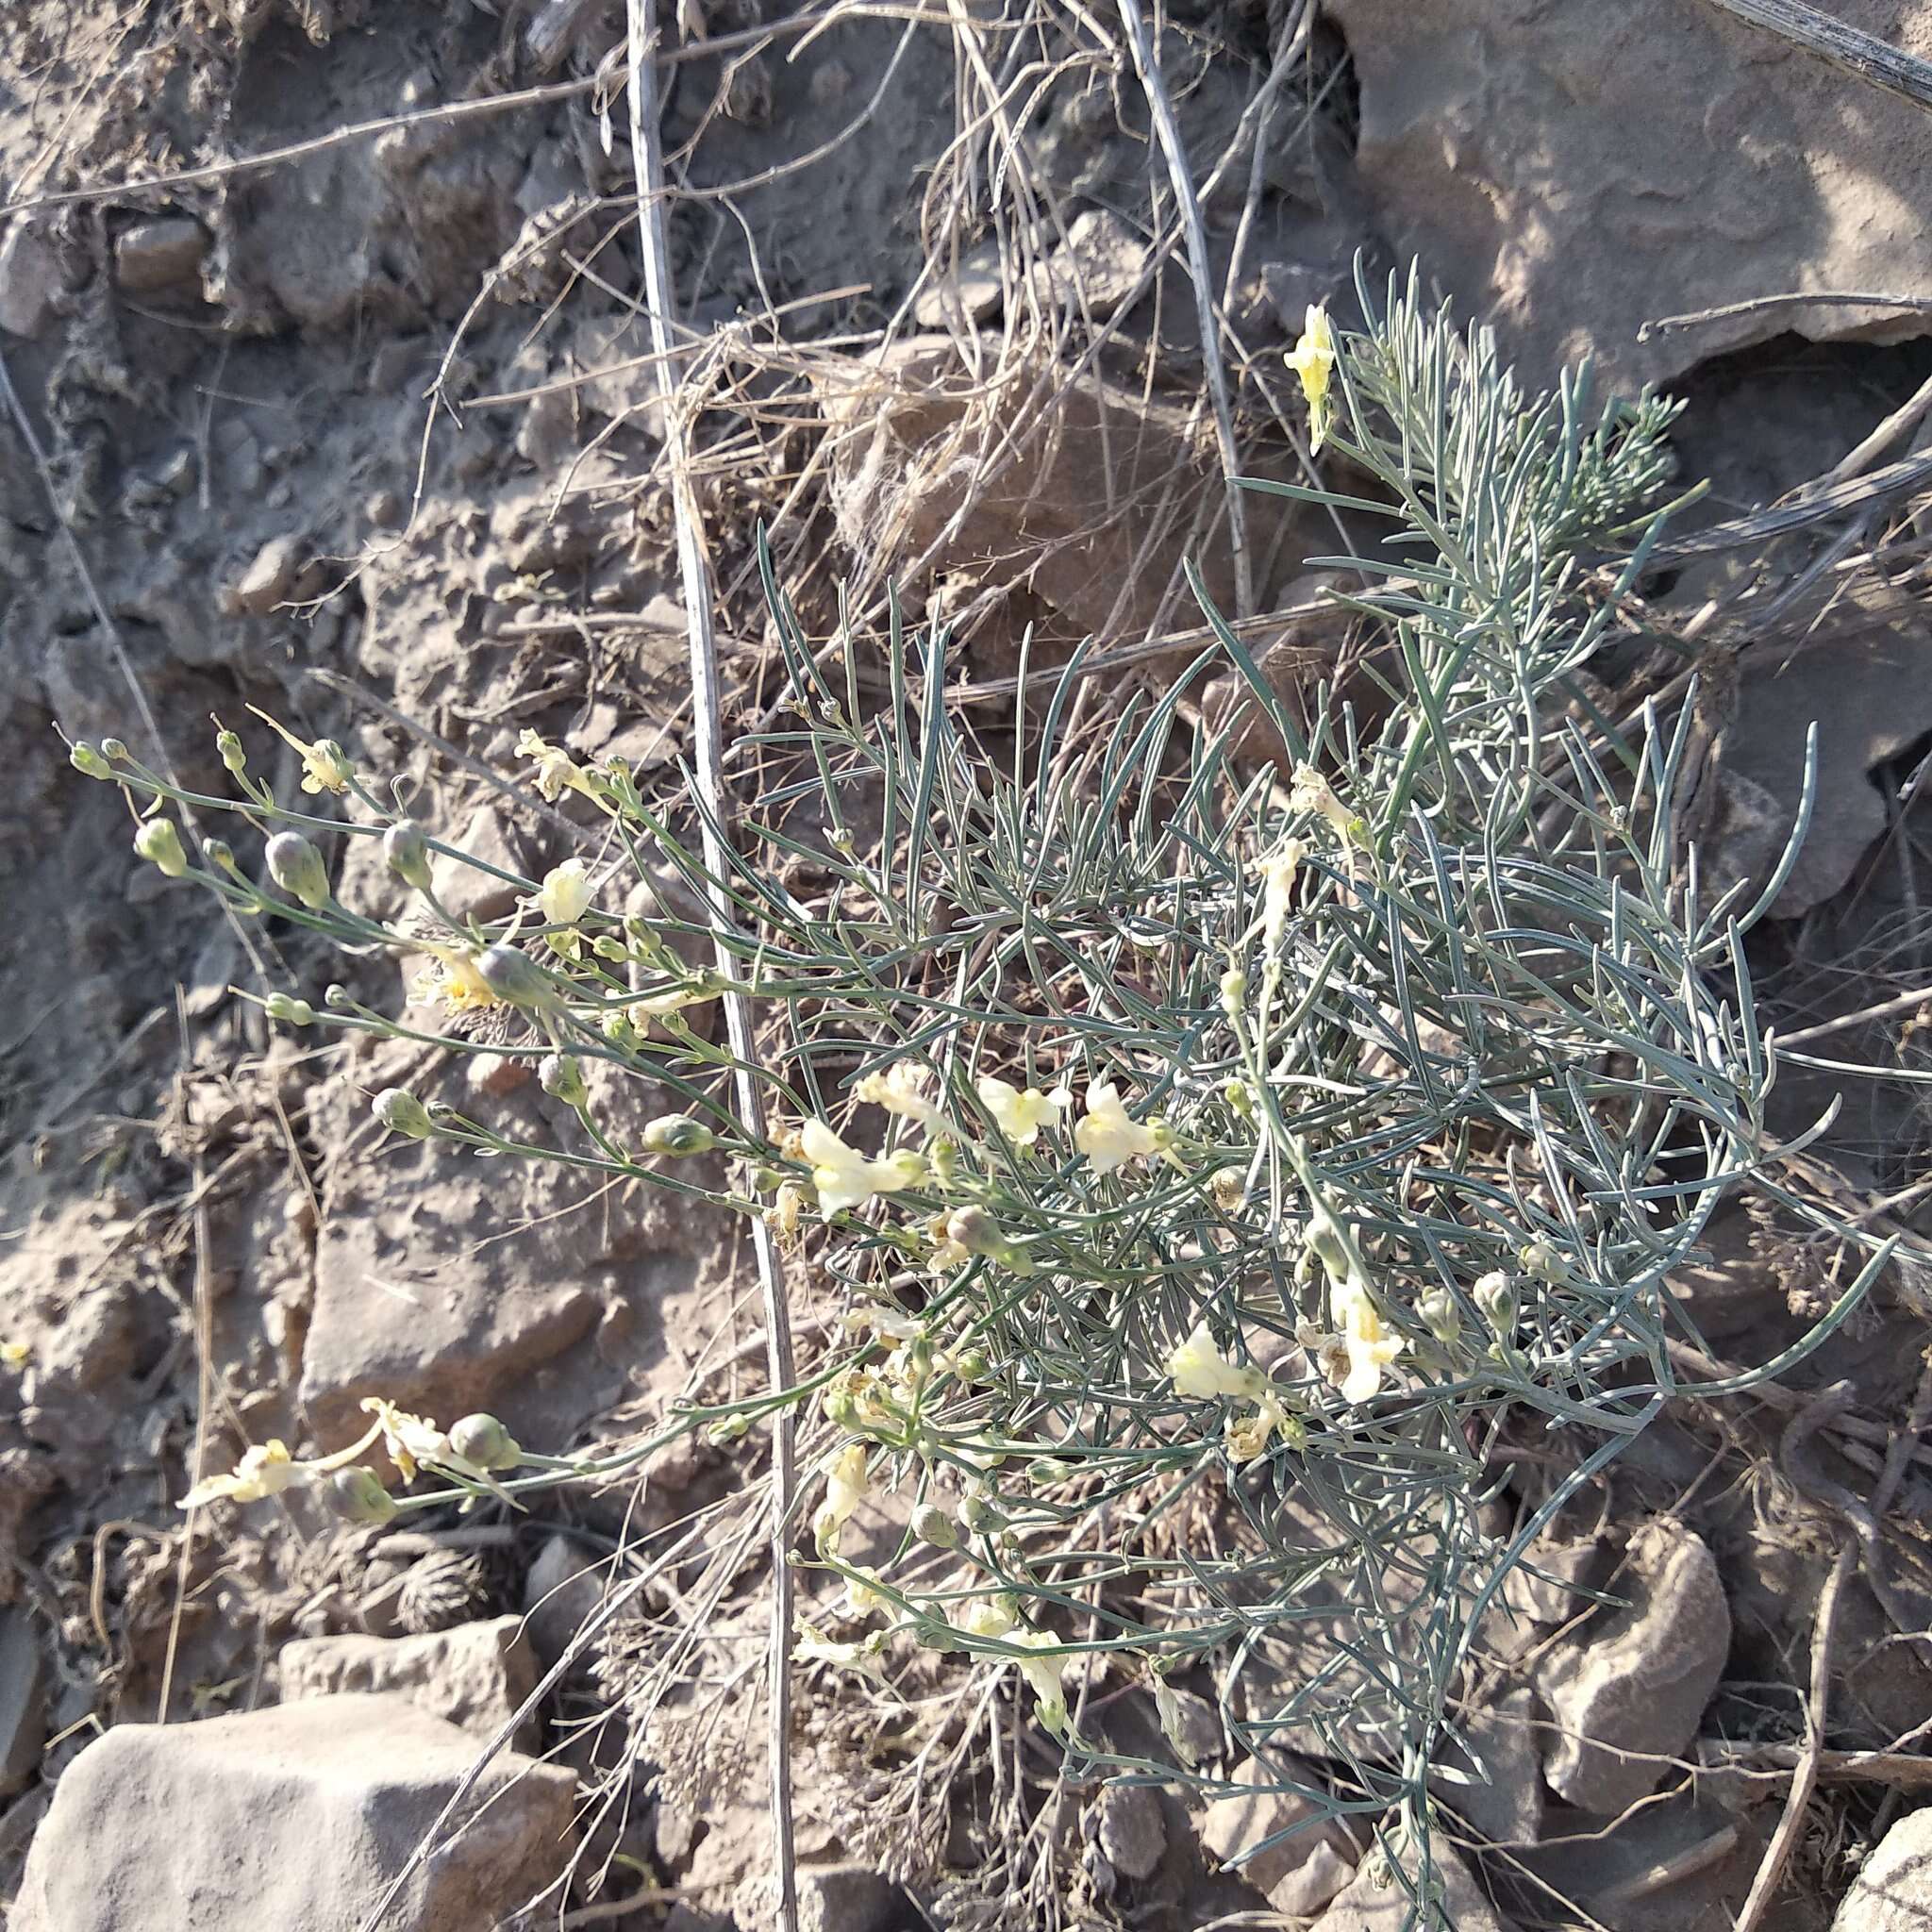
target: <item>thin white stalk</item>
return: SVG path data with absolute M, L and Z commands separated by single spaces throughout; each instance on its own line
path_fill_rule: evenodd
M 716 880 L 729 871 L 720 831 L 727 811 L 711 577 L 701 536 L 701 516 L 691 483 L 689 425 L 679 392 L 684 362 L 674 333 L 675 300 L 665 225 L 666 188 L 659 128 L 653 25 L 647 0 L 627 0 L 630 126 L 649 328 L 659 392 L 688 627 L 692 683 L 695 780 L 708 814 L 702 829 L 707 868 Z M 770 1779 L 774 1845 L 777 1932 L 796 1932 L 797 1918 L 791 1755 L 789 1657 L 793 1618 L 792 1574 L 787 1559 L 794 1479 L 794 1424 L 787 1407 L 772 1418 L 772 1622 L 769 1657 Z M 757 1050 L 748 999 L 737 986 L 737 964 L 725 939 L 734 924 L 730 902 L 720 885 L 711 885 L 709 910 L 719 973 L 732 984 L 723 1000 L 729 1043 L 736 1065 L 736 1108 L 748 1135 L 762 1135 L 765 1112 L 755 1070 Z M 756 1216 L 750 1224 L 766 1314 L 769 1371 L 774 1391 L 788 1388 L 795 1381 L 790 1317 L 782 1272 L 769 1228 Z
M 1247 617 L 1255 611 L 1255 591 L 1243 497 L 1236 479 L 1240 467 L 1226 373 L 1221 354 L 1205 225 L 1189 171 L 1187 158 L 1158 57 L 1139 0 L 1116 0 L 1166 164 L 1187 247 L 1208 394 L 1223 463 L 1238 616 Z

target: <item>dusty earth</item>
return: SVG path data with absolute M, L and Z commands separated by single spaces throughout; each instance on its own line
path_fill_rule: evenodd
M 0 1898 L 35 1932 L 243 1924 L 207 1888 L 239 1857 L 285 1885 L 289 1916 L 244 1922 L 355 1925 L 408 1857 L 483 1739 L 508 1723 L 613 1582 L 637 1538 L 729 1501 L 757 1445 L 698 1448 L 548 1514 L 353 1532 L 291 1504 L 197 1519 L 174 1507 L 196 1471 L 274 1434 L 328 1448 L 374 1392 L 444 1417 L 494 1407 L 525 1441 L 559 1453 L 640 1433 L 698 1378 L 758 1374 L 755 1284 L 737 1233 L 658 1201 L 378 1142 L 365 1096 L 406 1074 L 461 1091 L 419 1053 L 272 1029 L 238 991 L 324 983 L 393 1009 L 393 970 L 343 960 L 278 929 L 229 929 L 196 897 L 136 864 L 113 789 L 68 769 L 62 739 L 115 736 L 191 786 L 219 790 L 209 715 L 236 724 L 253 703 L 395 778 L 412 809 L 525 874 L 556 862 L 582 826 L 492 777 L 530 725 L 584 755 L 621 749 L 670 797 L 689 744 L 689 683 L 661 439 L 638 306 L 621 12 L 578 0 L 25 0 L 0 18 Z M 1605 381 L 1673 388 L 1681 459 L 1712 491 L 1681 519 L 1624 652 L 1625 671 L 1665 626 L 1695 631 L 1716 692 L 1710 848 L 1737 871 L 1789 820 L 1812 718 L 1823 724 L 1819 826 L 1756 963 L 1768 1014 L 1812 1025 L 1923 985 L 1932 648 L 1924 615 L 1924 315 L 1811 302 L 1743 310 L 1639 339 L 1644 322 L 1800 292 L 1924 293 L 1932 128 L 1922 111 L 1689 0 L 1181 2 L 1154 23 L 1206 222 L 1237 427 L 1254 469 L 1297 475 L 1303 435 L 1280 358 L 1307 303 L 1351 308 L 1359 250 L 1372 276 L 1418 255 L 1424 273 L 1499 328 L 1528 382 L 1591 354 Z M 1197 623 L 1177 577 L 1198 553 L 1230 606 L 1235 589 L 1173 197 L 1119 18 L 1053 6 L 682 5 L 665 20 L 674 268 L 733 717 L 755 715 L 773 675 L 750 538 L 765 519 L 782 574 L 818 636 L 841 584 L 864 624 L 891 577 L 964 636 L 974 688 L 1010 671 L 1027 623 L 1058 645 L 1148 646 Z M 1450 1902 L 1461 1924 L 1714 1932 L 1738 1915 L 1783 1813 L 1805 1739 L 1820 1593 L 1841 1570 L 1816 1786 L 1756 1924 L 1872 1929 L 1932 1923 L 1926 1336 L 1914 1279 L 1892 1277 L 1789 1393 L 1674 1407 L 1547 1556 L 1473 1693 L 1474 1780 L 1443 1787 L 1468 1826 Z M 646 1591 L 562 1671 L 514 1740 L 547 1758 L 441 1866 L 416 1876 L 388 1923 L 427 1927 L 565 1923 L 752 1931 L 771 1843 L 753 1682 L 760 1620 L 757 1568 L 726 1577 L 691 1682 L 714 1693 L 682 1721 L 624 1722 L 682 1611 L 675 1591 Z M 1285 1840 L 1235 1875 L 1219 1865 L 1296 1822 L 1274 1794 L 1213 1807 L 1139 1788 L 1057 1788 L 1017 1865 L 976 1852 L 970 1786 L 952 1815 L 906 1803 L 833 1683 L 808 1681 L 799 1720 L 807 1919 L 830 1932 L 934 1924 L 1192 1926 L 1271 1907 L 1329 1932 L 1401 1921 L 1344 1834 Z M 1795 1130 L 1843 1089 L 1810 1183 L 1845 1208 L 1921 1226 L 1930 1125 L 1915 1089 L 1795 1068 L 1780 1089 L 1780 1127 Z M 1733 1365 L 1769 1359 L 1828 1301 L 1844 1257 L 1739 1217 L 1680 1286 L 1713 1350 Z M 1257 516 L 1252 637 L 1307 642 L 1268 614 L 1304 600 L 1306 560 L 1337 546 L 1313 519 Z M 1816 1050 L 1886 1070 L 1932 1067 L 1909 1001 Z M 1908 51 L 1932 56 L 1932 8 L 1840 0 L 1835 10 Z M 346 858 L 341 896 L 395 910 L 386 874 Z M 524 1123 L 549 1102 L 494 1074 L 487 1104 Z M 1188 1719 L 1211 1764 L 1225 1752 L 1211 1707 Z M 1774 500 L 1811 503 L 1786 527 L 1752 521 Z

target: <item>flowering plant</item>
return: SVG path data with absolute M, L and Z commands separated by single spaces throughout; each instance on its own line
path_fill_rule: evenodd
M 382 804 L 335 745 L 304 760 L 346 815 L 324 821 L 242 777 L 242 800 L 178 793 L 118 744 L 75 747 L 75 762 L 143 804 L 234 812 L 270 837 L 267 885 L 212 842 L 191 857 L 145 822 L 138 848 L 247 914 L 278 916 L 341 943 L 429 958 L 424 991 L 450 1012 L 501 1008 L 525 1037 L 491 1046 L 453 1029 L 447 1049 L 531 1057 L 577 1125 L 558 1146 L 515 1143 L 479 1119 L 391 1091 L 375 1108 L 393 1132 L 676 1188 L 767 1222 L 844 1315 L 843 1340 L 793 1388 L 671 1415 L 653 1441 L 622 1456 L 547 1460 L 475 1417 L 449 1431 L 379 1407 L 377 1426 L 430 1480 L 413 1495 L 269 1445 L 216 1492 L 241 1499 L 313 1473 L 351 1514 L 390 1516 L 459 1493 L 518 1500 L 552 1483 L 622 1472 L 678 1434 L 797 1410 L 812 1463 L 796 1559 L 844 1591 L 800 1632 L 798 1657 L 889 1683 L 907 1644 L 952 1652 L 1030 1687 L 1031 1707 L 1071 1753 L 1162 1778 L 1205 1775 L 1129 1750 L 1083 1719 L 1081 1691 L 1106 1673 L 1145 1685 L 1171 1727 L 1174 1685 L 1191 1677 L 1250 1753 L 1289 1741 L 1345 1768 L 1335 1807 L 1375 1819 L 1424 1898 L 1439 1750 L 1480 1619 L 1567 1498 L 1640 1432 L 1672 1393 L 1670 1272 L 1689 1257 L 1723 1197 L 1749 1186 L 1816 1213 L 1779 1185 L 1761 1110 L 1775 1059 L 1757 1027 L 1741 937 L 1779 883 L 1706 899 L 1670 823 L 1682 733 L 1607 723 L 1575 678 L 1641 564 L 1671 408 L 1653 399 L 1591 415 L 1580 378 L 1553 398 L 1522 398 L 1491 345 L 1395 290 L 1359 336 L 1311 325 L 1299 366 L 1326 447 L 1377 495 L 1265 486 L 1385 519 L 1412 563 L 1355 603 L 1389 638 L 1373 712 L 1323 691 L 1299 725 L 1229 628 L 1166 691 L 1128 694 L 1101 736 L 1071 725 L 1085 663 L 1023 681 L 1011 766 L 990 762 L 948 705 L 945 637 L 890 636 L 888 701 L 868 708 L 847 647 L 815 655 L 765 562 L 792 712 L 759 746 L 785 776 L 716 878 L 696 855 L 689 813 L 646 799 L 621 761 L 587 766 L 528 731 L 522 745 L 546 799 L 572 804 L 625 851 L 734 907 L 722 941 L 758 1014 L 769 1135 L 734 1116 L 728 1055 L 686 1016 L 723 983 L 682 961 L 683 922 L 631 914 L 575 860 L 533 882 L 510 919 L 466 924 L 442 910 L 428 860 L 464 855 Z M 400 931 L 338 903 L 311 835 L 378 839 L 430 929 Z M 1229 736 L 1185 722 L 1187 692 L 1230 658 L 1291 750 L 1291 771 L 1238 769 Z M 687 1105 L 626 1146 L 600 1124 L 584 1070 L 594 1062 L 674 1086 Z M 1562 1470 L 1496 1529 L 1505 1441 L 1529 1431 Z M 910 1525 L 877 1569 L 846 1554 L 848 1524 L 885 1490 L 905 1491 Z M 400 1023 L 333 990 L 322 1008 L 275 994 L 279 1020 L 395 1034 Z M 1579 550 L 1644 531 L 1603 596 L 1584 598 Z M 805 841 L 781 815 L 808 798 L 824 836 Z

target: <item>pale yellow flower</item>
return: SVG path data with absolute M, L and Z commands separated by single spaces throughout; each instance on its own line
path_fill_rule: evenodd
M 1262 912 L 1262 939 L 1265 953 L 1272 958 L 1279 949 L 1291 908 L 1293 887 L 1297 872 L 1307 850 L 1302 841 L 1290 838 L 1260 863 L 1263 881 Z
M 1255 1368 L 1235 1365 L 1220 1353 L 1205 1322 L 1200 1322 L 1168 1357 L 1166 1368 L 1178 1394 L 1194 1399 L 1234 1398 L 1246 1400 L 1257 1397 L 1269 1387 L 1268 1378 Z
M 341 745 L 333 741 L 325 740 L 311 742 L 302 740 L 267 713 L 251 704 L 246 708 L 278 734 L 300 756 L 304 770 L 301 789 L 307 793 L 315 794 L 325 791 L 338 796 L 347 790 L 354 776 L 354 770 Z
M 1309 410 L 1312 454 L 1320 451 L 1334 419 L 1334 405 L 1331 389 L 1337 356 L 1335 339 L 1324 306 L 1309 305 L 1306 312 L 1304 332 L 1285 359 L 1290 369 L 1298 378 Z
M 1061 1680 L 1062 1661 L 1058 1657 L 1015 1657 L 1016 1666 L 1035 1694 L 1040 1721 L 1056 1733 L 1064 1730 L 1068 1720 L 1068 1709 Z M 1004 1641 L 1024 1649 L 1036 1651 L 1058 1650 L 1061 1641 L 1050 1632 L 1022 1629 L 1012 1631 Z
M 1017 1147 L 1029 1148 L 1035 1144 L 1043 1126 L 1056 1124 L 1072 1098 L 1062 1088 L 1046 1094 L 1032 1087 L 1023 1091 L 997 1076 L 982 1075 L 975 1083 L 975 1091 L 1004 1135 Z
M 434 958 L 437 965 L 417 976 L 410 989 L 411 999 L 423 1004 L 441 1003 L 448 1011 L 458 1012 L 496 1007 L 502 1003 L 476 967 L 477 954 L 419 940 L 412 942 Z
M 974 1599 L 963 1606 L 953 1620 L 957 1627 L 967 1635 L 988 1640 L 1002 1640 L 1017 1626 L 1016 1609 L 1012 1597 L 1003 1593 L 988 1599 Z
M 1298 1443 L 1306 1437 L 1301 1424 L 1289 1413 L 1273 1389 L 1260 1393 L 1256 1410 L 1250 1415 L 1230 1415 L 1225 1426 L 1225 1439 L 1230 1458 L 1239 1465 L 1265 1454 L 1277 1431 L 1293 1445 Z
M 813 1518 L 813 1536 L 822 1553 L 831 1554 L 837 1551 L 843 1525 L 868 1496 L 867 1454 L 863 1442 L 849 1442 L 825 1464 L 825 1494 Z
M 1303 763 L 1295 768 L 1291 787 L 1290 808 L 1296 811 L 1312 811 L 1323 817 L 1345 841 L 1355 838 L 1359 831 L 1359 823 L 1340 799 L 1325 777 L 1311 766 Z
M 1083 1117 L 1074 1128 L 1074 1145 L 1087 1158 L 1096 1174 L 1105 1175 L 1130 1159 L 1155 1154 L 1159 1144 L 1155 1128 L 1129 1118 L 1116 1086 L 1106 1082 L 1089 1086 Z
M 1338 1325 L 1348 1363 L 1340 1390 L 1347 1403 L 1357 1404 L 1373 1398 L 1380 1389 L 1384 1370 L 1399 1357 L 1404 1345 L 1402 1338 L 1385 1324 L 1370 1292 L 1359 1282 L 1348 1279 L 1330 1282 L 1331 1316 Z
M 947 1124 L 939 1108 L 922 1091 L 927 1073 L 917 1061 L 900 1060 L 861 1079 L 855 1090 L 859 1102 L 878 1105 L 892 1113 L 918 1121 L 929 1133 L 944 1131 Z
M 307 1460 L 294 1458 L 284 1442 L 276 1438 L 245 1450 L 232 1472 L 203 1478 L 180 1501 L 177 1507 L 193 1510 L 217 1500 L 252 1503 L 315 1481 L 347 1466 L 364 1453 L 375 1439 L 380 1427 L 374 1427 L 347 1448 L 326 1457 Z
M 594 798 L 597 793 L 588 775 L 562 748 L 551 744 L 533 729 L 526 727 L 518 740 L 516 751 L 519 757 L 534 760 L 536 764 L 535 777 L 539 791 L 548 801 L 555 803 L 568 789 Z
M 375 1417 L 388 1454 L 406 1482 L 413 1479 L 422 1464 L 436 1464 L 462 1468 L 465 1462 L 452 1450 L 447 1435 L 433 1423 L 401 1409 L 386 1398 L 373 1397 L 362 1400 L 360 1408 Z
M 876 1588 L 882 1581 L 875 1570 L 859 1565 L 855 1574 L 847 1578 L 841 1607 L 845 1613 L 855 1618 L 861 1618 L 875 1613 L 890 1613 L 893 1607 L 892 1600 Z
M 22 1368 L 31 1357 L 31 1346 L 26 1342 L 14 1338 L 0 1343 L 0 1366 L 10 1368 Z
M 896 1191 L 915 1186 L 925 1174 L 925 1163 L 919 1154 L 905 1150 L 874 1161 L 852 1149 L 824 1122 L 811 1118 L 804 1124 L 800 1137 L 805 1157 L 812 1163 L 812 1179 L 822 1213 L 828 1214 L 862 1205 L 876 1194 Z
M 886 1633 L 874 1632 L 856 1642 L 841 1642 L 832 1640 L 801 1618 L 797 1625 L 800 1635 L 791 1653 L 793 1660 L 803 1663 L 819 1662 L 857 1671 L 880 1682 L 884 1681 L 883 1652 Z
M 307 1465 L 295 1461 L 283 1441 L 274 1439 L 245 1450 L 233 1472 L 207 1477 L 193 1486 L 176 1506 L 186 1510 L 200 1507 L 220 1499 L 247 1503 L 272 1496 L 309 1479 Z
M 545 874 L 537 897 L 537 908 L 548 924 L 573 925 L 589 907 L 593 894 L 585 861 L 574 858 L 549 870 Z

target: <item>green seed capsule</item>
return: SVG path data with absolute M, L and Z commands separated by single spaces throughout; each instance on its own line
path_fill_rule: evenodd
M 326 868 L 318 848 L 308 839 L 295 831 L 277 834 L 268 841 L 265 856 L 269 874 L 277 886 L 311 910 L 326 905 L 330 894 Z
M 558 1005 L 558 996 L 549 978 L 525 953 L 510 945 L 497 944 L 485 949 L 476 958 L 475 970 L 493 993 L 511 1005 L 526 1008 L 545 1008 Z
M 389 1089 L 378 1094 L 372 1105 L 372 1112 L 382 1125 L 404 1137 L 419 1141 L 428 1138 L 434 1130 L 428 1111 L 415 1095 L 403 1089 Z
M 391 870 L 414 890 L 428 891 L 431 885 L 430 855 L 426 838 L 420 825 L 411 820 L 402 819 L 391 824 L 382 837 L 384 858 Z
M 139 856 L 153 862 L 166 877 L 178 878 L 186 874 L 187 858 L 174 821 L 158 817 L 143 824 L 136 835 L 133 845 Z
M 314 1008 L 306 1001 L 285 993 L 277 992 L 270 995 L 264 1003 L 264 1010 L 270 1019 L 291 1026 L 302 1027 L 311 1024 L 317 1017 Z
M 573 1055 L 550 1054 L 541 1061 L 539 1071 L 540 1084 L 545 1092 L 573 1108 L 580 1108 L 589 1101 L 588 1088 L 578 1061 Z
M 702 1154 L 717 1146 L 716 1136 L 701 1123 L 686 1115 L 670 1115 L 656 1118 L 645 1126 L 641 1139 L 644 1149 L 651 1154 L 681 1158 Z
M 448 1438 L 451 1448 L 467 1461 L 491 1473 L 518 1467 L 524 1460 L 524 1452 L 501 1421 L 489 1413 L 479 1412 L 464 1416 L 450 1427 Z
M 110 780 L 113 775 L 108 761 L 99 749 L 85 741 L 76 741 L 70 747 L 69 761 L 72 767 L 83 774 L 97 780 Z
M 100 749 L 104 757 L 112 762 L 127 761 L 130 756 L 125 742 L 117 738 L 109 738 L 102 740 Z
M 958 1547 L 958 1534 L 955 1521 L 942 1510 L 932 1505 L 924 1505 L 913 1512 L 910 1525 L 913 1535 L 921 1541 L 939 1548 L 950 1549 Z
M 358 1466 L 334 1472 L 324 1493 L 333 1513 L 350 1523 L 364 1524 L 381 1524 L 395 1517 L 397 1505 L 372 1470 Z

